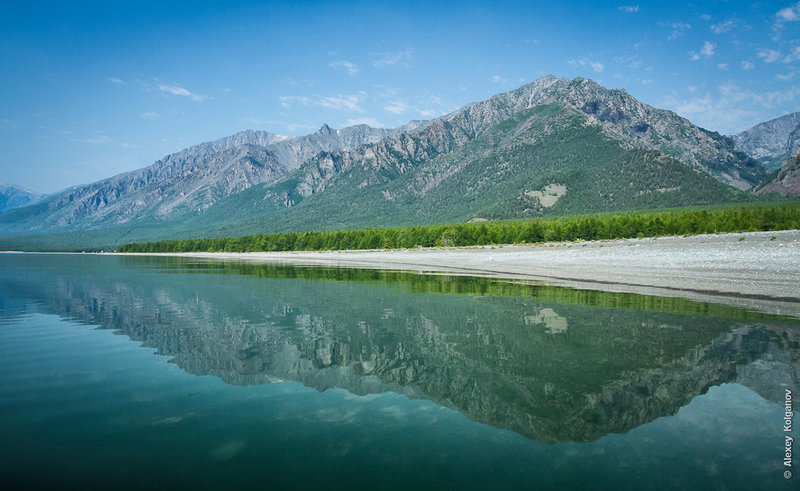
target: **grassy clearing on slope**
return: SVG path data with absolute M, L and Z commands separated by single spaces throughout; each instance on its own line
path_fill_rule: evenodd
M 391 249 L 421 247 L 535 243 L 557 241 L 591 240 L 749 231 L 800 229 L 800 203 L 781 203 L 755 206 L 667 210 L 571 216 L 524 220 L 437 225 L 314 232 L 294 232 L 236 237 L 176 240 L 129 244 L 119 247 L 118 252 L 250 252 L 312 250 Z

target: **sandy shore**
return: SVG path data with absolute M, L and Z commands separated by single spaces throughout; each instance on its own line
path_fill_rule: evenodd
M 283 252 L 261 253 L 187 253 L 183 256 L 225 258 L 309 265 L 322 265 L 490 276 L 519 280 L 533 280 L 555 285 L 666 296 L 680 296 L 697 300 L 725 303 L 768 312 L 800 317 L 800 230 L 746 233 L 571 243 L 558 243 L 530 246 L 516 246 L 367 251 Z

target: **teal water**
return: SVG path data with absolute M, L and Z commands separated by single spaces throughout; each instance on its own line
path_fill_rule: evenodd
M 784 479 L 784 398 L 787 390 L 800 395 L 800 321 L 681 299 L 565 289 L 476 278 L 252 264 L 234 261 L 81 255 L 0 255 L 0 479 L 6 489 L 87 488 L 426 489 L 792 489 L 800 476 Z

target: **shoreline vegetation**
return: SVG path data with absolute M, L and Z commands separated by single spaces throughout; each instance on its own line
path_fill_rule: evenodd
M 566 242 L 694 235 L 720 233 L 770 231 L 800 229 L 800 202 L 790 202 L 719 208 L 709 207 L 697 209 L 656 210 L 501 221 L 478 221 L 466 223 L 348 230 L 294 232 L 265 234 L 234 237 L 187 239 L 126 244 L 118 248 L 116 252 L 125 253 L 238 252 L 325 251 L 341 250 L 408 249 L 423 247 L 453 247 L 513 244 L 521 245 L 551 242 Z

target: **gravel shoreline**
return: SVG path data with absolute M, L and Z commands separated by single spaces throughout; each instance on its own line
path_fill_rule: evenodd
M 399 250 L 296 252 L 216 253 L 180 253 L 181 256 L 236 259 L 304 265 L 320 265 L 488 276 L 508 279 L 539 281 L 554 285 L 665 296 L 678 296 L 703 301 L 729 304 L 771 313 L 800 317 L 800 230 L 665 237 L 623 240 L 454 248 L 426 248 Z

